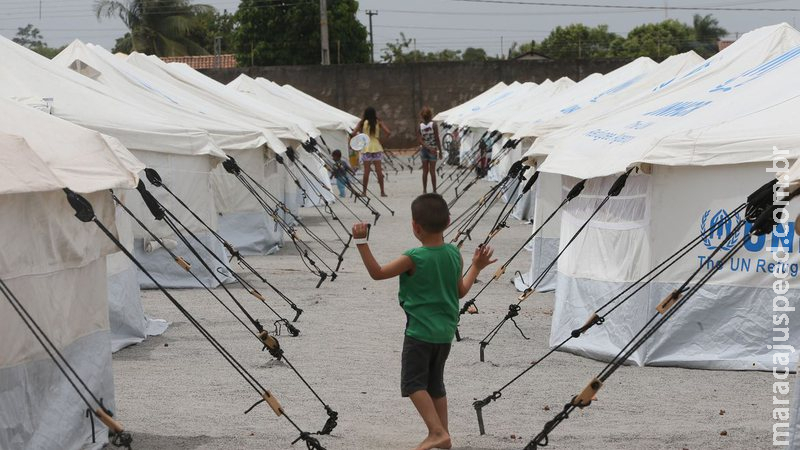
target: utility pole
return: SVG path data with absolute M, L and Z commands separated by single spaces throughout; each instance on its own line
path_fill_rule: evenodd
M 222 41 L 222 37 L 218 36 L 216 36 L 214 42 L 214 49 L 215 63 L 214 61 L 215 68 L 221 68 L 221 53 Z
M 368 17 L 369 23 L 370 48 L 370 62 L 374 64 L 374 49 L 373 28 L 372 17 L 378 15 L 378 11 L 370 10 L 366 10 L 365 12 Z
M 320 0 L 320 16 L 321 38 L 321 65 L 330 65 L 329 39 L 328 30 L 327 7 L 326 0 Z
M 669 13 L 668 4 L 668 0 L 664 0 L 664 10 L 665 20 L 669 19 Z
M 505 59 L 504 46 L 503 36 L 501 36 L 500 39 L 500 51 L 501 49 L 500 55 L 501 59 Z

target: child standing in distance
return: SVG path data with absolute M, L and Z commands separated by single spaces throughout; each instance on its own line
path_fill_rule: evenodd
M 422 163 L 422 173 L 423 193 L 427 193 L 427 180 L 430 175 L 432 185 L 433 193 L 437 193 L 436 168 L 437 160 L 442 158 L 438 127 L 432 120 L 433 114 L 431 108 L 426 106 L 421 109 L 420 115 L 422 119 L 417 132 L 418 143 L 420 146 L 420 155 Z
M 331 154 L 334 163 L 332 172 L 332 176 L 335 178 L 339 193 L 340 198 L 344 198 L 346 195 L 346 187 L 347 179 L 346 181 L 347 172 L 350 168 L 347 162 L 342 159 L 341 151 L 337 149 L 332 152 Z
M 382 169 L 382 159 L 384 151 L 381 141 L 383 132 L 383 138 L 388 138 L 391 133 L 384 123 L 378 119 L 376 110 L 370 106 L 365 109 L 362 119 L 360 120 L 351 134 L 351 137 L 362 132 L 369 137 L 369 143 L 361 152 L 360 160 L 363 165 L 363 190 L 362 195 L 366 196 L 371 166 L 374 166 L 380 189 L 380 193 L 381 197 L 387 197 L 384 186 L 384 177 Z
M 497 260 L 492 258 L 493 250 L 485 245 L 475 250 L 470 271 L 462 277 L 463 262 L 458 248 L 452 244 L 445 244 L 443 234 L 450 221 L 447 203 L 439 194 L 423 194 L 415 199 L 411 204 L 413 234 L 423 246 L 407 250 L 403 255 L 383 266 L 376 261 L 366 241 L 368 225 L 364 223 L 355 224 L 351 230 L 359 252 L 370 276 L 375 280 L 383 280 L 399 276 L 399 301 L 407 317 L 401 364 L 401 396 L 410 398 L 428 429 L 428 435 L 415 449 L 422 450 L 437 448 L 451 449 L 451 440 L 448 429 L 448 411 L 443 372 L 459 318 L 459 299 L 467 294 L 481 270 Z

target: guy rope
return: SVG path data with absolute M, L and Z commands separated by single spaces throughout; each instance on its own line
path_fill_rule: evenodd
M 474 307 L 478 297 L 488 288 L 491 283 L 499 279 L 506 272 L 507 268 L 510 264 L 526 247 L 566 204 L 581 194 L 585 187 L 586 180 L 582 180 L 573 186 L 562 201 L 548 217 L 533 232 L 519 248 L 500 266 L 494 274 L 471 299 L 465 302 L 460 311 L 460 315 L 467 313 L 470 309 Z M 457 342 L 461 340 L 460 334 L 457 328 L 456 335 Z
M 509 305 L 509 309 L 506 315 L 480 342 L 480 361 L 484 362 L 484 357 L 485 349 L 497 334 L 505 323 L 510 320 L 525 339 L 528 339 L 519 327 L 514 319 L 519 313 L 521 309 L 521 305 L 535 290 L 563 254 L 584 230 L 595 216 L 607 203 L 611 198 L 619 195 L 624 187 L 627 180 L 634 168 L 630 168 L 615 181 L 605 197 L 590 215 L 540 274 L 525 290 L 517 299 L 517 303 L 513 303 Z
M 122 424 L 113 418 L 113 413 L 103 405 L 103 399 L 96 396 L 77 372 L 28 311 L 23 304 L 9 288 L 4 281 L 0 278 L 0 291 L 23 322 L 43 348 L 58 369 L 64 376 L 86 406 L 86 417 L 91 418 L 92 442 L 96 442 L 94 418 L 98 419 L 108 428 L 110 441 L 115 446 L 130 449 L 133 440 L 130 433 L 126 432 Z
M 91 205 L 85 198 L 65 187 L 64 191 L 69 203 L 76 212 L 75 216 L 81 221 L 87 223 L 92 222 L 107 236 L 128 259 L 132 261 L 143 274 L 154 283 L 157 287 L 197 330 L 220 354 L 255 391 L 262 400 L 267 403 L 277 416 L 283 416 L 300 434 L 297 440 L 303 440 L 308 450 L 325 450 L 319 441 L 308 432 L 302 430 L 287 414 L 279 402 L 227 349 L 187 310 L 166 290 L 104 224 L 96 216 Z M 258 336 L 260 341 L 270 350 L 278 348 L 277 340 L 265 331 Z M 330 415 L 324 431 L 331 419 Z
M 556 416 L 545 424 L 541 432 L 534 437 L 524 449 L 533 450 L 549 445 L 549 434 L 576 409 L 590 406 L 600 388 L 625 362 L 700 290 L 749 240 L 751 236 L 761 236 L 773 232 L 776 222 L 775 212 L 780 209 L 777 204 L 785 200 L 773 198 L 772 189 L 777 180 L 773 180 L 760 188 L 748 197 L 745 219 L 734 226 L 724 239 L 713 251 L 709 257 L 713 258 L 721 250 L 738 234 L 745 225 L 745 221 L 752 224 L 750 231 L 745 234 L 744 238 L 732 245 L 725 255 L 693 285 L 689 286 L 693 279 L 703 270 L 703 266 L 698 267 L 680 287 L 669 294 L 656 306 L 656 312 L 636 334 L 582 391 L 571 399 Z M 800 193 L 799 188 L 788 196 L 787 201 Z
M 295 313 L 295 318 L 291 321 L 295 323 L 303 312 L 301 308 L 257 271 L 241 254 L 238 250 L 205 222 L 179 197 L 164 183 L 157 171 L 147 167 L 144 171 L 147 178 L 153 186 L 162 188 L 174 198 L 185 210 L 220 242 L 230 254 L 231 258 L 236 258 L 239 265 L 248 270 L 271 289 L 291 307 Z M 227 268 L 227 274 L 234 278 L 250 293 L 260 299 L 264 297 L 255 288 L 241 276 L 230 268 L 215 252 L 209 252 L 221 264 Z
M 699 245 L 709 236 L 725 225 L 725 223 L 744 209 L 746 205 L 742 204 L 709 229 L 693 239 L 641 277 L 595 310 L 581 327 L 572 331 L 570 335 L 539 358 L 532 362 L 520 373 L 507 383 L 484 398 L 473 403 L 477 415 L 480 435 L 485 434 L 485 430 L 482 412 L 483 407 L 500 398 L 504 390 L 565 345 L 572 339 L 576 339 L 584 335 L 595 325 L 602 325 L 613 312 L 637 294 L 663 273 L 679 261 Z

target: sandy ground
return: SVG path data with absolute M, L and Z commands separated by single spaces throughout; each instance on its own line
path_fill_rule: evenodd
M 288 357 L 319 393 L 341 415 L 333 435 L 319 438 L 328 449 L 412 449 L 424 436 L 425 429 L 409 401 L 399 396 L 399 364 L 404 318 L 396 298 L 397 280 L 378 282 L 369 279 L 354 249 L 347 252 L 338 280 L 315 289 L 315 278 L 305 270 L 293 248 L 287 247 L 277 255 L 248 260 L 306 311 L 296 325 L 302 330 L 299 337 L 281 336 L 280 341 Z M 134 436 L 134 449 L 286 449 L 298 435 L 288 422 L 262 405 L 246 415 L 242 414 L 259 397 L 159 292 L 149 291 L 142 295 L 147 314 L 173 322 L 167 333 L 114 354 L 117 414 Z M 766 373 L 623 367 L 608 382 L 590 408 L 575 413 L 551 435 L 550 449 L 762 449 L 771 445 L 771 374 Z M 480 437 L 472 403 L 475 398 L 483 398 L 524 369 L 530 361 L 547 350 L 553 295 L 537 294 L 524 304 L 518 323 L 531 340 L 524 341 L 512 326 L 505 326 L 487 350 L 487 362 L 479 363 L 478 342 L 502 317 L 517 294 L 508 279 L 515 270 L 528 270 L 528 253 L 523 253 L 509 269 L 503 282 L 497 282 L 480 297 L 481 314 L 462 320 L 463 342 L 454 343 L 446 373 L 454 449 L 519 449 L 603 367 L 603 363 L 558 352 L 506 390 L 502 398 L 483 409 L 488 433 Z M 198 290 L 175 291 L 176 297 L 281 401 L 287 413 L 305 430 L 318 431 L 327 418 L 322 407 L 285 364 L 273 360 L 247 331 L 204 291 Z M 410 230 L 409 202 L 421 191 L 418 170 L 389 176 L 387 203 L 398 213 L 393 217 L 385 213 L 371 233 L 372 248 L 380 262 L 386 262 L 417 244 Z M 528 224 L 515 222 L 495 239 L 496 254 L 504 260 L 532 231 Z M 272 321 L 269 311 L 240 289 L 232 289 L 265 324 Z M 454 207 L 454 216 L 490 187 L 483 181 Z M 326 229 L 312 209 L 302 211 L 314 229 L 324 234 Z M 275 300 L 276 308 L 291 318 L 289 307 Z M 476 244 L 466 243 L 463 253 L 467 259 Z M 339 208 L 341 217 L 347 224 L 355 220 Z M 358 206 L 357 211 L 368 219 L 365 208 Z M 485 236 L 488 224 L 475 232 Z M 480 277 L 488 280 L 493 268 Z

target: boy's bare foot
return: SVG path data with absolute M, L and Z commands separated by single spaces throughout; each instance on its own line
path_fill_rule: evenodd
M 448 449 L 452 447 L 450 435 L 446 432 L 443 431 L 440 433 L 429 434 L 414 450 Z

